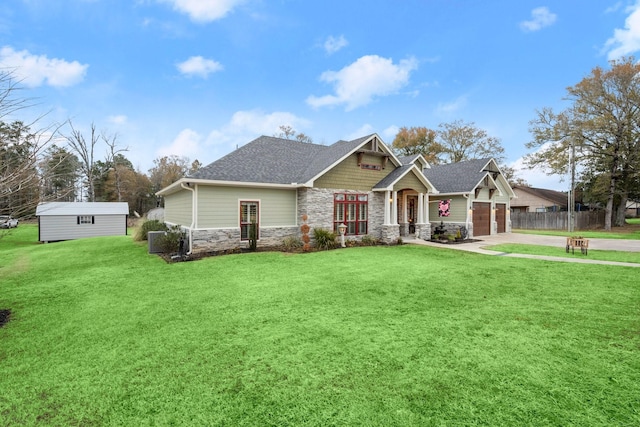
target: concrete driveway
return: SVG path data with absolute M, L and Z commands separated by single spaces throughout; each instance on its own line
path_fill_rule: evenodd
M 604 261 L 589 259 L 588 255 L 580 258 L 574 257 L 557 257 L 537 255 L 513 254 L 489 250 L 484 248 L 494 245 L 506 243 L 566 247 L 566 237 L 537 235 L 517 233 L 502 233 L 495 235 L 478 237 L 476 242 L 448 245 L 416 239 L 405 239 L 405 243 L 412 244 L 418 244 L 442 248 L 467 251 L 490 255 L 496 255 L 510 257 L 539 259 L 548 261 L 614 265 L 640 268 L 640 263 L 635 263 Z M 589 249 L 624 251 L 631 252 L 640 252 L 640 240 L 602 239 L 593 239 L 589 238 Z

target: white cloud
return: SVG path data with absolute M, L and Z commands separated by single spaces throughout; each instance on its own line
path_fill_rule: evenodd
M 367 123 L 363 125 L 359 128 L 345 137 L 345 140 L 351 140 L 375 133 L 373 126 Z
M 545 27 L 552 25 L 557 19 L 557 15 L 553 13 L 546 7 L 539 7 L 531 10 L 531 20 L 521 22 L 520 27 L 523 31 L 530 32 L 538 31 Z
M 183 62 L 176 65 L 179 71 L 183 74 L 190 76 L 199 76 L 206 79 L 210 73 L 221 71 L 224 67 L 219 63 L 210 59 L 206 59 L 201 56 L 193 56 Z
M 608 50 L 608 60 L 616 59 L 640 50 L 640 1 L 628 8 L 629 15 L 625 21 L 625 29 L 615 29 L 613 37 L 607 40 L 604 47 L 604 51 Z
M 127 123 L 128 119 L 126 115 L 113 115 L 106 118 L 109 122 L 117 125 L 121 125 Z
M 156 155 L 160 157 L 174 155 L 187 157 L 192 160 L 197 159 L 202 153 L 201 148 L 202 136 L 190 129 L 183 129 L 172 142 L 170 145 L 162 147 L 157 150 Z
M 330 36 L 325 42 L 323 46 L 325 50 L 328 54 L 332 54 L 347 46 L 348 42 L 342 34 L 338 37 Z
M 381 136 L 385 142 L 386 142 L 390 145 L 392 143 L 396 136 L 399 131 L 399 127 L 395 125 L 392 125 L 383 130 Z
M 164 3 L 171 4 L 175 10 L 188 15 L 192 21 L 204 23 L 221 19 L 236 7 L 244 2 L 246 0 L 158 0 Z
M 252 134 L 254 138 L 261 135 L 272 135 L 278 132 L 281 125 L 290 126 L 300 132 L 300 128 L 310 124 L 307 120 L 300 118 L 289 112 L 275 112 L 267 114 L 257 110 L 249 111 L 237 111 L 232 117 L 230 122 L 223 127 L 222 131 L 227 134 L 232 135 L 241 135 Z M 248 143 L 248 140 L 243 141 Z
M 55 87 L 64 87 L 71 86 L 80 82 L 84 79 L 88 66 L 75 61 L 71 62 L 56 58 L 50 59 L 44 55 L 33 55 L 26 50 L 16 51 L 11 47 L 5 46 L 0 49 L 0 67 L 11 70 L 22 84 L 29 87 L 36 87 L 46 84 Z
M 508 166 L 514 169 L 516 177 L 522 178 L 532 187 L 550 189 L 558 191 L 566 191 L 569 186 L 566 181 L 567 175 L 548 175 L 542 167 L 537 167 L 533 169 L 530 169 L 525 166 L 524 158 L 521 157 L 516 160 L 508 164 Z M 539 150 L 547 149 L 550 143 L 548 143 L 539 148 Z
M 618 2 L 613 5 L 608 7 L 605 11 L 605 13 L 612 13 L 617 11 L 623 6 L 622 2 Z
M 386 143 L 390 145 L 399 130 L 399 126 L 392 125 L 388 127 L 381 132 L 377 132 L 375 128 L 370 124 L 366 123 L 354 131 L 344 137 L 345 140 L 351 140 L 375 133 L 377 133 Z
M 446 103 L 439 103 L 437 107 L 437 114 L 442 115 L 448 115 L 456 113 L 462 109 L 467 106 L 468 102 L 467 96 L 461 96 L 450 102 Z
M 206 164 L 230 152 L 237 147 L 241 146 L 262 135 L 270 136 L 279 132 L 279 126 L 284 125 L 290 126 L 299 132 L 309 125 L 309 121 L 288 112 L 279 112 L 265 113 L 259 110 L 251 110 L 235 112 L 229 122 L 219 128 L 212 131 L 205 137 L 191 129 L 183 129 L 170 144 L 157 150 L 156 155 L 161 156 L 174 154 L 187 157 L 191 160 L 197 159 Z
M 339 71 L 327 71 L 321 74 L 320 80 L 334 85 L 335 95 L 327 95 L 319 97 L 309 96 L 306 102 L 314 108 L 344 104 L 347 112 L 358 107 L 366 105 L 372 101 L 374 97 L 389 95 L 395 93 L 400 89 L 408 84 L 411 72 L 417 68 L 417 60 L 413 58 L 402 60 L 396 66 L 391 59 L 383 58 L 376 55 L 370 55 L 362 57 Z

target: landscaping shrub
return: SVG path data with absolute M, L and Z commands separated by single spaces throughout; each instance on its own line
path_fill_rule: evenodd
M 361 241 L 362 245 L 367 246 L 374 246 L 379 244 L 379 239 L 369 235 L 366 235 L 362 237 Z
M 148 232 L 153 231 L 168 231 L 168 227 L 162 222 L 157 220 L 150 220 L 143 222 L 141 226 L 137 229 L 134 235 L 134 241 L 146 241 L 148 238 Z
M 297 250 L 303 247 L 303 243 L 301 239 L 297 237 L 293 236 L 289 236 L 284 239 L 282 244 L 285 251 L 292 252 Z
M 158 237 L 158 244 L 164 253 L 174 253 L 179 251 L 180 245 L 180 241 L 183 236 L 183 232 L 179 226 L 173 226 L 168 229 L 165 235 Z
M 336 234 L 328 230 L 320 228 L 314 228 L 313 232 L 314 232 L 315 243 L 317 248 L 325 250 L 334 249 L 336 246 Z

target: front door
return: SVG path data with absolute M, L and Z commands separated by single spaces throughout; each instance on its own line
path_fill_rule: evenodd
M 408 206 L 407 207 L 407 216 L 409 224 L 409 234 L 415 234 L 415 224 L 417 217 L 417 198 L 413 196 L 409 196 L 407 202 Z
M 505 233 L 506 231 L 506 204 L 498 204 L 497 202 L 496 207 L 496 212 L 497 232 L 500 233 Z

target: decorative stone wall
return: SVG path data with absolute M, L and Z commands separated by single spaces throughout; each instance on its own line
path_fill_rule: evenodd
M 225 229 L 194 230 L 192 234 L 193 238 L 193 252 L 223 251 L 241 248 L 248 248 L 249 241 L 241 241 L 239 228 Z M 260 237 L 257 243 L 259 247 L 262 246 L 271 247 L 281 245 L 284 239 L 291 236 L 301 237 L 297 226 L 292 227 L 271 227 L 259 228 Z

